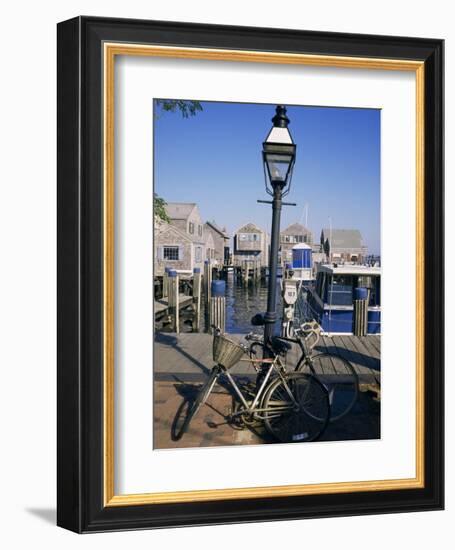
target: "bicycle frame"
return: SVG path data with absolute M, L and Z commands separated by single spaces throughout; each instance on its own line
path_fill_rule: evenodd
M 301 337 L 293 338 L 281 336 L 280 335 L 280 339 L 292 343 L 297 344 L 301 350 L 301 355 L 294 368 L 293 372 L 298 372 L 302 364 L 306 362 L 309 366 L 314 375 L 314 371 L 311 359 L 312 355 L 311 351 L 308 351 L 306 345 L 305 338 L 299 338 Z M 312 350 L 319 340 L 319 335 L 310 348 Z M 250 359 L 250 362 L 261 362 L 261 360 Z M 271 353 L 275 353 L 269 345 L 268 347 Z M 264 346 L 266 345 L 260 340 L 256 340 Z
M 279 357 L 277 354 L 273 360 L 262 359 L 254 360 L 250 359 L 244 361 L 263 363 L 271 363 L 251 404 L 246 399 L 229 371 L 220 365 L 217 365 L 221 372 L 225 374 L 235 391 L 241 402 L 245 408 L 231 415 L 231 418 L 245 414 L 245 413 L 254 415 L 259 419 L 263 419 L 258 413 L 270 412 L 270 409 L 262 409 L 258 408 L 258 404 L 269 382 L 272 372 L 275 371 L 279 376 L 283 382 L 284 386 L 292 401 L 294 406 L 298 406 L 293 395 L 286 382 L 286 380 L 282 373 L 284 369 Z M 282 412 L 283 409 L 275 406 L 272 411 L 276 413 Z M 284 410 L 285 410 L 289 407 L 285 407 Z

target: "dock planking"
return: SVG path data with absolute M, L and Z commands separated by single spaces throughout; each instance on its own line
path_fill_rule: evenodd
M 177 334 L 173 333 L 155 332 L 154 364 L 155 380 L 183 380 L 203 381 L 214 364 L 212 356 L 212 345 L 213 337 L 205 333 L 185 333 Z M 341 356 L 352 364 L 358 375 L 361 383 L 380 384 L 380 336 L 374 335 L 359 337 L 351 335 L 322 337 L 314 350 L 314 354 L 327 353 Z M 346 369 L 341 367 L 340 363 L 328 357 L 317 365 L 317 374 L 323 377 L 343 376 L 347 374 Z M 249 361 L 242 361 L 229 370 L 232 374 L 242 376 L 254 376 L 255 372 Z M 294 344 L 286 357 L 286 366 L 291 371 L 300 356 L 300 349 Z M 243 334 L 233 334 L 229 337 L 240 342 L 245 342 Z
M 154 304 L 154 308 L 155 316 L 159 315 L 163 315 L 167 313 L 169 307 L 167 299 L 161 299 L 159 300 L 155 300 Z M 179 297 L 179 304 L 180 310 L 192 304 L 193 300 L 192 296 L 186 295 L 180 292 Z

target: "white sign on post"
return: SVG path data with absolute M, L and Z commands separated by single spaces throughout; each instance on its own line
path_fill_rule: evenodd
M 286 305 L 294 305 L 297 300 L 298 293 L 297 290 L 297 281 L 285 281 L 284 284 L 283 299 Z

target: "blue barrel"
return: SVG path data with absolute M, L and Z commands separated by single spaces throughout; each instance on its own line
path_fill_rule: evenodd
M 300 244 L 293 247 L 292 252 L 292 256 L 293 260 L 292 262 L 293 268 L 312 268 L 312 250 L 310 246 L 304 244 Z
M 363 287 L 358 287 L 354 289 L 354 299 L 357 300 L 366 300 L 368 296 L 368 289 Z
M 211 295 L 214 297 L 220 297 L 225 296 L 226 282 L 225 280 L 213 280 L 211 283 Z

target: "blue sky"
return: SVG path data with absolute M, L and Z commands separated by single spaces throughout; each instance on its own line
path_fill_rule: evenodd
M 271 120 L 275 112 L 275 105 L 268 105 L 210 102 L 202 102 L 203 111 L 185 120 L 180 113 L 161 113 L 154 119 L 155 151 L 155 192 L 169 202 L 196 202 L 204 220 L 214 220 L 231 233 L 246 222 L 252 221 L 270 232 L 271 206 L 257 203 L 257 199 L 270 199 L 265 190 L 261 152 L 262 144 L 272 125 Z M 296 106 L 286 106 L 290 121 L 289 129 L 298 148 L 291 190 L 286 200 L 297 203 L 297 207 L 283 207 L 281 228 L 295 222 L 305 223 L 304 206 L 308 203 L 308 225 L 318 243 L 321 227 L 327 227 L 331 216 L 333 228 L 359 229 L 370 253 L 380 253 L 380 111 L 375 109 L 363 109 Z

